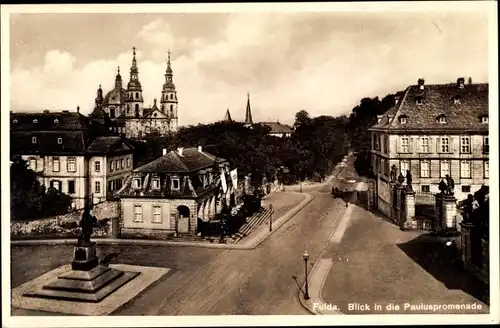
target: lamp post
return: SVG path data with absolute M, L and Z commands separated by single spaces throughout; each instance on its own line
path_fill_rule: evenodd
M 270 233 L 272 230 L 272 226 L 273 212 L 273 208 L 272 204 L 269 205 L 270 213 L 269 229 Z
M 309 255 L 306 250 L 304 254 L 303 253 L 303 257 L 305 264 L 305 293 L 304 297 L 307 301 L 310 297 L 309 298 L 308 287 L 308 273 L 307 264 L 309 257 Z

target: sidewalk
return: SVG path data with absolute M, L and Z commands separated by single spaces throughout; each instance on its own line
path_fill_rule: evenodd
M 311 273 L 310 280 L 311 299 L 306 302 L 301 297 L 301 302 L 315 314 L 477 314 L 489 312 L 489 307 L 485 302 L 485 286 L 454 263 L 442 240 L 430 236 L 427 232 L 405 231 L 356 205 L 350 204 L 351 211 L 344 214 L 350 218 L 343 218 L 332 233 L 332 237 Z M 337 231 L 345 229 L 345 234 Z M 376 304 L 381 307 L 375 309 Z
M 263 201 L 263 206 L 268 207 L 271 203 L 274 209 L 273 220 L 273 231 L 269 232 L 268 226 L 264 223 L 251 231 L 249 235 L 236 244 L 225 244 L 211 243 L 207 241 L 160 240 L 144 239 L 97 238 L 93 239 L 98 245 L 112 245 L 116 244 L 123 245 L 157 245 L 184 246 L 208 248 L 249 250 L 255 248 L 282 225 L 310 202 L 312 201 L 313 197 L 307 194 L 303 194 L 288 192 L 278 192 L 268 195 Z M 21 240 L 11 240 L 11 245 L 56 245 L 65 244 L 72 245 L 76 244 L 76 239 L 43 239 Z

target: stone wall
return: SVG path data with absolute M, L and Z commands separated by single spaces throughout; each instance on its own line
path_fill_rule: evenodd
M 43 236 L 47 235 L 54 236 L 73 236 L 79 234 L 79 229 L 78 225 L 84 210 L 77 210 L 65 214 L 47 218 L 21 221 L 11 222 L 11 237 L 16 237 Z M 96 228 L 94 231 L 94 236 L 106 236 L 110 234 L 111 228 L 111 221 L 110 219 L 118 217 L 119 211 L 118 201 L 106 201 L 99 204 L 94 205 L 93 212 L 97 219 L 101 221 L 100 227 Z

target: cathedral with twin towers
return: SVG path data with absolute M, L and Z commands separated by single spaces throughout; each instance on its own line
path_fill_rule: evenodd
M 132 64 L 130 68 L 130 75 L 128 84 L 126 89 L 124 88 L 119 66 L 115 81 L 115 87 L 104 95 L 100 85 L 97 91 L 97 96 L 95 100 L 95 107 L 90 116 L 93 119 L 101 120 L 106 123 L 116 132 L 130 138 L 142 138 L 150 133 L 166 134 L 177 131 L 178 127 L 178 101 L 176 89 L 173 79 L 173 72 L 171 67 L 170 52 L 168 52 L 167 66 L 165 74 L 165 82 L 162 88 L 160 102 L 158 105 L 155 97 L 153 106 L 149 108 L 144 108 L 143 90 L 139 78 L 139 71 L 136 59 L 136 49 L 134 46 L 133 53 Z

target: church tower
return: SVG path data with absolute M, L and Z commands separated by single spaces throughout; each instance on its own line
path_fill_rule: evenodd
M 160 110 L 170 119 L 170 123 L 169 130 L 173 132 L 177 131 L 178 123 L 178 115 L 177 111 L 178 103 L 177 94 L 173 80 L 173 72 L 171 67 L 170 54 L 170 50 L 168 53 L 167 67 L 165 75 L 165 82 L 163 86 L 160 104 Z
M 101 87 L 101 85 L 99 85 L 99 87 L 97 91 L 97 97 L 95 99 L 95 108 L 100 108 L 102 106 L 104 98 L 103 97 L 103 91 Z
M 247 97 L 246 114 L 244 126 L 247 127 L 251 127 L 253 124 L 251 109 L 250 102 L 249 93 L 247 93 Z
M 127 88 L 127 92 L 126 111 L 125 113 L 126 117 L 143 117 L 143 102 L 142 89 L 141 84 L 139 80 L 139 74 L 136 61 L 136 49 L 137 48 L 133 47 L 133 56 L 132 65 L 130 69 L 130 79 Z

